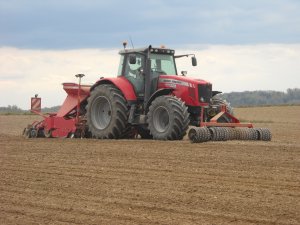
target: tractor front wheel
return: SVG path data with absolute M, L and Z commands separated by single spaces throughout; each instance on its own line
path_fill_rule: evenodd
M 181 140 L 184 136 L 188 127 L 189 121 L 189 114 L 185 105 L 181 100 L 173 96 L 160 96 L 155 99 L 151 104 L 147 117 L 148 128 L 150 132 L 154 139 L 161 140 Z
M 104 139 L 115 139 L 122 138 L 126 132 L 127 128 L 128 110 L 125 99 L 119 89 L 112 85 L 100 85 L 93 90 L 88 100 L 87 109 L 87 123 L 93 137 Z

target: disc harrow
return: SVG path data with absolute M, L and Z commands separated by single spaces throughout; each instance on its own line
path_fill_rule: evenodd
M 200 143 L 210 141 L 221 141 L 238 140 L 253 141 L 257 140 L 264 141 L 271 141 L 272 137 L 272 135 L 269 129 L 267 128 L 242 128 L 220 127 L 194 127 L 189 130 L 188 136 L 192 143 Z

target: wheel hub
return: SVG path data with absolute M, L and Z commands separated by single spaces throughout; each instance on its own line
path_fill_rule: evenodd
M 98 129 L 102 130 L 106 128 L 110 124 L 112 111 L 111 109 L 111 105 L 109 101 L 106 97 L 102 96 L 98 96 L 94 101 L 91 109 L 92 111 L 92 122 L 94 126 Z
M 155 129 L 159 132 L 164 132 L 168 129 L 170 120 L 169 115 L 169 113 L 166 107 L 162 106 L 161 106 L 157 108 L 156 108 L 153 114 L 153 125 Z

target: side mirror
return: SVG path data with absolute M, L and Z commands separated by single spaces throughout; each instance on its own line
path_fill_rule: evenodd
M 194 56 L 190 59 L 192 59 L 192 66 L 197 66 L 197 60 L 195 56 Z
M 136 55 L 129 55 L 129 63 L 132 64 L 136 64 Z

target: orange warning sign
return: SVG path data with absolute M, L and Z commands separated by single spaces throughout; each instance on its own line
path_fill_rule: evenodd
M 31 100 L 31 110 L 34 111 L 41 112 L 41 98 L 37 97 L 32 97 Z

